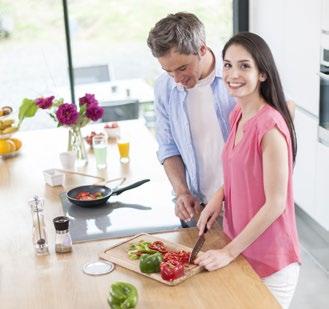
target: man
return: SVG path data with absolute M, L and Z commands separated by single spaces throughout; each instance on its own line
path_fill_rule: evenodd
M 157 131 L 156 135 L 159 146 L 158 157 L 163 166 L 176 194 L 176 202 L 175 213 L 182 220 L 186 221 L 192 219 L 200 202 L 207 203 L 214 193 L 223 183 L 221 161 L 220 157 L 224 143 L 229 134 L 229 115 L 235 105 L 233 98 L 229 96 L 224 86 L 222 76 L 222 59 L 218 57 L 207 47 L 204 26 L 194 14 L 180 12 L 175 14 L 171 14 L 159 21 L 150 32 L 147 42 L 153 54 L 167 73 L 160 76 L 155 85 L 155 108 L 157 120 Z
M 161 76 L 157 81 L 155 87 L 155 105 L 157 121 L 157 139 L 159 144 L 158 157 L 163 166 L 176 194 L 176 215 L 183 220 L 188 220 L 192 218 L 196 207 L 202 202 L 206 203 L 212 195 L 222 184 L 222 170 L 220 158 L 220 154 L 229 130 L 228 121 L 228 116 L 234 105 L 233 99 L 226 93 L 221 75 L 221 59 L 216 57 L 206 44 L 204 26 L 195 15 L 187 13 L 178 13 L 169 15 L 158 22 L 150 32 L 147 42 L 153 54 L 167 73 Z

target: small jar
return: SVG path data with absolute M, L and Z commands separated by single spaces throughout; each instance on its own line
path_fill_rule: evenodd
M 64 216 L 60 216 L 53 219 L 53 221 L 56 232 L 55 249 L 56 253 L 64 253 L 71 252 L 72 250 L 72 241 L 71 236 L 69 232 L 69 218 Z
M 43 199 L 36 195 L 32 199 L 27 202 L 31 206 L 32 221 L 33 225 L 32 226 L 32 240 L 36 255 L 42 255 L 49 254 L 47 238 L 43 209 L 44 202 Z

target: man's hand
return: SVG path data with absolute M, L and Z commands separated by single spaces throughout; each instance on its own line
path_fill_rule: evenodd
M 185 221 L 188 220 L 192 219 L 194 215 L 197 208 L 200 204 L 200 202 L 198 198 L 194 196 L 190 193 L 183 193 L 178 195 L 176 199 L 175 212 L 176 216 Z

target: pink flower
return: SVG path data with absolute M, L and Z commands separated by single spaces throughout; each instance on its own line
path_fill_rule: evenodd
M 53 102 L 54 96 L 49 96 L 51 97 L 42 98 L 44 97 L 38 98 L 35 100 L 35 104 L 40 108 L 45 109 L 47 109 L 51 107 Z
M 60 124 L 65 125 L 71 125 L 75 124 L 79 116 L 79 114 L 75 105 L 75 104 L 64 103 L 59 106 L 56 112 L 56 116 Z
M 82 105 L 87 104 L 85 105 L 89 106 L 93 104 L 98 104 L 98 102 L 95 98 L 95 95 L 94 94 L 90 94 L 86 93 L 84 97 L 79 98 L 79 104 Z
M 86 111 L 86 116 L 93 121 L 96 121 L 102 118 L 104 111 L 104 109 L 97 104 L 89 104 Z

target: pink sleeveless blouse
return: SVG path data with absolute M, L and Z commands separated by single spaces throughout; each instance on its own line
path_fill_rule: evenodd
M 292 175 L 293 171 L 293 165 L 290 134 L 287 126 L 281 114 L 269 105 L 266 105 L 257 112 L 255 116 L 246 122 L 243 129 L 243 136 L 240 142 L 234 146 L 238 122 L 241 116 L 241 108 L 237 105 L 230 115 L 230 122 L 231 130 L 222 154 L 224 177 L 225 204 L 223 225 L 225 233 L 232 239 L 237 236 L 265 203 L 265 198 L 263 177 L 262 154 L 261 142 L 264 134 L 275 127 L 279 130 L 286 140 L 289 151 L 289 178 L 288 182 L 286 208 L 283 214 L 278 218 L 242 253 L 260 277 L 266 277 L 294 262 L 300 262 L 299 244 L 296 226 L 293 193 Z

